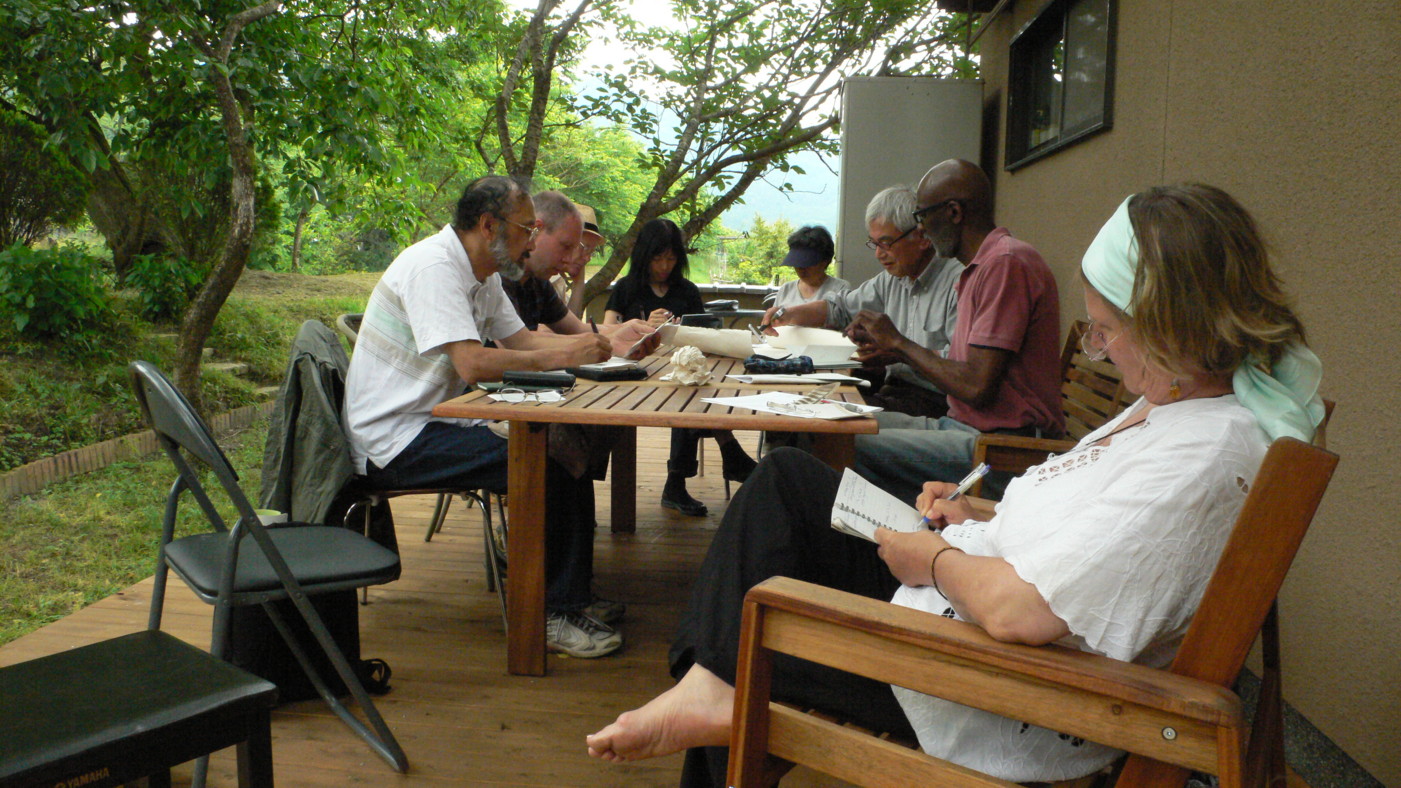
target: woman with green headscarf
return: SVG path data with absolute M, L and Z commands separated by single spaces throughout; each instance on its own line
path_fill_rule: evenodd
M 1089 323 L 1083 350 L 1116 363 L 1138 402 L 1069 451 L 1029 470 L 1010 484 L 991 521 L 978 521 L 966 500 L 949 500 L 954 484 L 928 482 L 915 506 L 944 530 L 906 533 L 877 529 L 878 547 L 844 536 L 828 525 L 840 476 L 807 454 L 779 448 L 764 459 L 730 505 L 708 554 L 670 656 L 677 686 L 587 739 L 591 754 L 610 760 L 633 760 L 688 748 L 683 786 L 724 785 L 741 601 L 749 587 L 776 574 L 790 576 L 981 625 L 996 639 L 1036 645 L 1052 642 L 1159 668 L 1172 661 L 1271 440 L 1282 435 L 1309 440 L 1324 412 L 1317 396 L 1320 362 L 1304 345 L 1304 330 L 1279 287 L 1254 220 L 1233 198 L 1213 186 L 1187 185 L 1149 189 L 1126 200 L 1099 232 L 1081 263 Z M 835 712 L 864 727 L 915 735 L 929 754 L 1014 782 L 1070 780 L 1099 771 L 1119 755 L 1110 748 L 910 691 L 863 680 L 811 663 L 791 661 L 775 665 L 771 692 L 781 700 Z

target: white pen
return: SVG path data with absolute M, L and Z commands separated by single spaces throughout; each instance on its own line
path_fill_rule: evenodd
M 976 483 L 986 475 L 990 470 L 990 466 L 986 463 L 982 463 L 976 467 L 965 477 L 960 481 L 955 490 L 946 500 L 952 501 L 957 499 L 967 492 Z
M 990 466 L 986 463 L 981 463 L 959 482 L 955 490 L 946 500 L 951 501 L 956 500 L 968 491 L 973 485 L 990 471 Z M 920 527 L 927 527 L 930 522 L 929 516 L 923 516 L 919 524 Z

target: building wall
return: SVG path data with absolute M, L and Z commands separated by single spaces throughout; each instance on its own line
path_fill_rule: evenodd
M 981 43 L 986 84 L 984 164 L 995 180 L 998 221 L 1039 248 L 1057 272 L 1066 322 L 1083 314 L 1077 271 L 1078 259 L 1102 222 L 1127 194 L 1156 183 L 1198 180 L 1222 187 L 1242 201 L 1265 227 L 1280 271 L 1305 321 L 1312 345 L 1325 364 L 1323 395 L 1340 403 L 1328 433 L 1330 448 L 1342 455 L 1339 470 L 1285 586 L 1282 599 L 1286 696 L 1307 718 L 1385 784 L 1401 786 L 1401 511 L 1401 273 L 1401 164 L 1401 7 L 1393 0 L 1336 0 L 1332 2 L 1217 0 L 1119 0 L 1118 47 L 1113 129 L 1009 174 L 1003 166 L 1008 41 L 1043 5 L 1039 0 L 1021 0 L 994 22 Z

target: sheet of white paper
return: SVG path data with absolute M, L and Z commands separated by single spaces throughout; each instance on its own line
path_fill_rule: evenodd
M 868 381 L 856 377 L 834 373 L 811 373 L 798 375 L 778 374 L 730 374 L 725 377 L 744 383 L 779 384 L 825 382 L 839 382 L 852 383 L 858 385 L 868 385 Z
M 803 397 L 803 393 L 775 391 L 743 396 L 702 398 L 704 402 L 765 412 L 804 418 L 839 419 L 863 417 L 881 411 L 879 407 L 849 403 L 842 403 L 831 400 L 804 406 L 793 406 L 793 403 Z
M 665 324 L 659 328 L 662 344 L 679 347 L 688 345 L 696 347 L 705 353 L 743 359 L 753 352 L 752 338 L 747 330 L 731 329 L 716 329 Z
M 925 527 L 920 524 L 922 518 L 917 511 L 847 468 L 844 472 L 831 513 L 832 525 L 837 530 L 875 542 L 875 528 L 882 527 L 903 532 L 915 532 Z

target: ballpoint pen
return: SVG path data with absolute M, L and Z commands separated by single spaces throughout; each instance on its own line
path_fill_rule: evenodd
M 599 330 L 593 317 L 589 317 L 588 321 L 593 333 L 598 335 Z
M 990 470 L 990 466 L 986 463 L 981 463 L 959 482 L 952 494 L 945 500 L 952 501 L 956 500 L 966 493 L 976 482 L 984 477 Z M 930 522 L 929 516 L 923 516 L 918 527 L 927 527 Z

